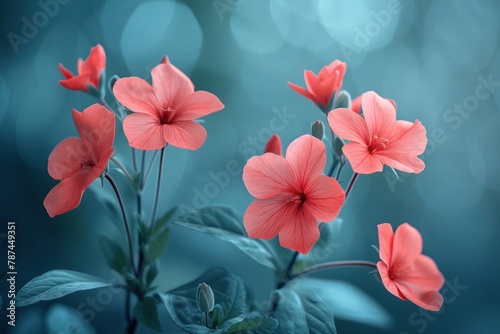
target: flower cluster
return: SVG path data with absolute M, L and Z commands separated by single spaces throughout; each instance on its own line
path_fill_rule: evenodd
M 79 137 L 66 138 L 56 146 L 48 158 L 48 174 L 59 182 L 46 196 L 43 204 L 51 218 L 77 208 L 85 191 L 95 180 L 108 181 L 123 219 L 127 250 L 116 240 L 103 237 L 103 249 L 110 268 L 120 275 L 119 287 L 125 291 L 126 333 L 136 333 L 139 322 L 157 331 L 163 330 L 156 305 L 163 303 L 175 323 L 186 333 L 273 333 L 278 327 L 280 333 L 310 332 L 335 333 L 334 309 L 316 288 L 318 282 L 300 290 L 297 278 L 321 269 L 356 265 L 374 268 L 385 288 L 395 296 L 429 310 L 438 311 L 444 302 L 439 292 L 445 281 L 434 260 L 422 254 L 423 242 L 419 232 L 407 223 L 400 224 L 395 233 L 389 223 L 378 224 L 380 262 L 358 261 L 335 261 L 310 265 L 306 262 L 296 263 L 300 253 L 305 256 L 317 245 L 322 234 L 339 216 L 360 174 L 370 174 L 382 171 L 384 166 L 408 173 L 421 173 L 426 166 L 418 156 L 424 152 L 427 142 L 426 131 L 420 121 L 409 122 L 396 119 L 396 102 L 369 91 L 352 100 L 343 86 L 346 64 L 337 60 L 322 68 L 317 76 L 310 70 L 304 71 L 306 89 L 288 82 L 293 90 L 315 103 L 325 118 L 312 123 L 310 134 L 301 134 L 284 149 L 277 133 L 269 138 L 262 155 L 251 157 L 244 166 L 242 178 L 247 191 L 255 198 L 247 207 L 242 217 L 226 206 L 211 205 L 174 218 L 176 207 L 157 217 L 164 157 L 167 146 L 196 151 L 206 142 L 207 132 L 198 119 L 224 109 L 224 105 L 215 94 L 194 88 L 192 81 L 165 56 L 151 71 L 152 83 L 134 76 L 121 78 L 115 76 L 106 84 L 106 55 L 102 46 L 96 45 L 86 60 L 78 59 L 76 76 L 60 64 L 60 69 L 65 78 L 59 82 L 65 88 L 86 93 L 100 101 L 81 111 L 71 110 Z M 231 243 L 261 264 L 275 271 L 277 279 L 267 309 L 258 309 L 245 282 L 224 268 L 215 268 L 176 289 L 161 292 L 154 282 L 160 275 L 160 257 L 166 248 L 173 222 Z M 17 293 L 16 302 L 18 307 L 60 297 L 73 292 L 111 285 L 98 278 L 73 271 L 53 270 L 31 280 Z M 122 172 L 134 194 L 133 208 L 128 208 L 113 177 L 111 165 Z M 158 173 L 150 212 L 146 212 L 143 195 L 147 189 L 147 180 L 159 154 Z M 114 147 L 116 125 L 121 125 L 131 151 L 130 161 L 119 156 Z M 106 101 L 106 91 L 109 87 L 115 100 L 118 110 L 113 110 Z M 345 165 L 350 165 L 352 173 L 346 177 Z M 287 322 L 294 317 L 293 327 Z

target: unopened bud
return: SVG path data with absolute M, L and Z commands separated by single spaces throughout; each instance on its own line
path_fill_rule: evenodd
M 221 305 L 217 304 L 214 309 L 213 312 L 212 324 L 211 328 L 216 328 L 216 330 L 221 323 L 222 317 L 222 309 Z
M 205 313 L 209 313 L 214 307 L 214 295 L 212 290 L 210 286 L 205 283 L 200 283 L 197 289 L 197 293 L 196 298 L 198 307 L 201 312 Z
M 273 134 L 270 138 L 266 144 L 264 151 L 264 153 L 273 153 L 278 155 L 282 155 L 282 145 L 280 137 L 276 134 Z
M 311 125 L 311 135 L 320 140 L 323 140 L 325 131 L 325 127 L 323 122 L 319 120 L 315 120 Z
M 346 91 L 340 91 L 335 98 L 332 109 L 341 108 L 351 108 L 351 99 L 350 94 Z

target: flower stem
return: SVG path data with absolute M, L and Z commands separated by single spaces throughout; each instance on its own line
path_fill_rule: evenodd
M 348 197 L 351 192 L 356 181 L 359 175 L 359 173 L 354 173 L 346 189 L 345 196 L 346 201 Z
M 337 170 L 335 178 L 338 181 L 339 180 L 342 169 L 345 164 L 345 162 L 343 163 L 341 162 Z
M 146 181 L 152 169 L 152 167 L 156 158 L 156 156 L 158 152 L 158 150 L 155 150 L 149 162 L 148 166 L 144 175 Z
M 154 199 L 153 206 L 149 228 L 150 233 L 153 229 L 156 217 L 156 213 L 158 204 L 160 190 L 162 171 L 164 157 L 164 153 L 166 148 L 166 146 L 161 149 L 159 167 L 158 173 L 158 177 L 156 191 Z
M 337 261 L 333 262 L 328 262 L 312 266 L 305 269 L 297 273 L 290 276 L 290 279 L 294 279 L 303 275 L 316 271 L 331 268 L 337 267 L 358 266 L 362 266 L 377 269 L 377 265 L 375 263 L 368 261 Z
M 130 256 L 131 267 L 133 270 L 136 275 L 138 273 L 135 269 L 132 242 L 129 226 L 127 216 L 125 210 L 123 201 L 120 193 L 116 185 L 116 184 L 112 178 L 109 174 L 106 174 L 105 177 L 108 181 L 113 189 L 118 200 L 122 215 L 124 222 L 126 232 L 127 236 Z
M 130 181 L 132 181 L 132 177 L 131 176 L 128 172 L 126 168 L 114 157 L 113 158 L 112 156 L 110 160 L 114 162 L 117 167 L 121 170 Z
M 137 171 L 137 163 L 136 152 L 134 148 L 132 147 L 131 146 L 132 158 L 134 171 L 137 173 L 138 169 Z

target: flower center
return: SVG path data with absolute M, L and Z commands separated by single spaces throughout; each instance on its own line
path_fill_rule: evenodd
M 96 164 L 90 159 L 89 159 L 85 161 L 82 161 L 81 166 L 80 164 L 80 168 L 88 167 L 91 168 L 95 167 Z
M 289 200 L 289 202 L 292 202 L 297 204 L 301 204 L 305 202 L 306 201 L 306 197 L 305 194 L 301 193 L 297 194 L 296 192 Z
M 397 277 L 396 272 L 398 271 L 393 267 L 392 266 L 389 270 L 388 274 L 390 279 L 391 280 L 395 280 Z
M 380 138 L 376 135 L 374 135 L 368 149 L 370 153 L 374 153 L 378 150 L 382 150 L 386 149 L 389 140 L 385 138 Z
M 161 109 L 161 121 L 160 119 L 161 124 L 169 124 L 174 114 L 175 110 L 174 106 L 173 108 L 173 103 L 169 101 L 164 101 L 163 105 Z

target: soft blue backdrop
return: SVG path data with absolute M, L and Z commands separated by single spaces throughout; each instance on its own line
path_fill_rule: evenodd
M 150 71 L 166 53 L 174 64 L 190 76 L 196 87 L 217 94 L 226 106 L 224 110 L 205 119 L 209 140 L 196 152 L 168 148 L 159 212 L 181 203 L 186 208 L 206 203 L 230 203 L 242 214 L 250 201 L 239 174 L 230 178 L 229 184 L 210 188 L 213 175 L 225 170 L 228 163 L 241 168 L 249 157 L 261 151 L 275 124 L 285 145 L 309 130 L 310 122 L 324 117 L 313 104 L 287 87 L 287 80 L 302 85 L 304 68 L 316 71 L 336 58 L 348 62 L 344 86 L 354 97 L 370 89 L 397 101 L 399 119 L 420 120 L 428 130 L 429 146 L 423 157 L 428 167 L 419 175 L 403 175 L 398 182 L 387 172 L 361 177 L 340 216 L 345 220 L 330 259 L 378 259 L 370 244 L 377 244 L 376 224 L 387 221 L 395 226 L 407 221 L 419 229 L 424 237 L 424 252 L 435 259 L 450 285 L 461 285 L 460 290 L 447 288 L 445 305 L 439 314 L 421 313 L 417 306 L 394 297 L 361 269 L 343 269 L 321 272 L 318 276 L 346 280 L 378 300 L 395 320 L 387 330 L 340 320 L 336 322 L 339 333 L 497 333 L 500 329 L 499 244 L 500 154 L 500 54 L 499 49 L 500 3 L 496 1 L 336 0 L 294 1 L 274 0 L 144 1 L 120 0 L 97 1 L 45 0 L 38 1 L 2 1 L 0 13 L 0 148 L 1 156 L 0 263 L 6 263 L 5 237 L 7 220 L 17 223 L 17 288 L 33 277 L 53 268 L 71 269 L 111 278 L 96 241 L 101 233 L 121 237 L 121 221 L 111 222 L 91 190 L 86 192 L 79 209 L 50 220 L 41 202 L 55 183 L 46 172 L 47 157 L 58 142 L 76 133 L 71 117 L 71 108 L 82 110 L 95 101 L 83 93 L 65 90 L 57 83 L 62 77 L 56 66 L 60 62 L 75 71 L 77 57 L 87 57 L 90 47 L 100 42 L 107 52 L 107 75 L 150 77 Z M 164 257 L 161 284 L 166 290 L 190 280 L 212 265 L 225 265 L 255 288 L 257 298 L 264 301 L 272 285 L 272 274 L 231 245 L 176 226 Z M 123 296 L 115 293 L 110 303 L 97 310 L 91 323 L 101 334 L 123 331 Z M 38 322 L 52 303 L 47 302 L 17 310 L 17 327 L 8 333 L 43 333 Z M 98 290 L 71 295 L 57 302 L 88 310 L 89 298 L 97 298 Z M 123 133 L 118 132 L 116 146 L 120 156 L 130 165 L 130 156 Z M 0 318 L 1 332 L 7 331 L 4 308 Z M 162 313 L 164 325 L 173 328 L 167 313 Z M 145 200 L 151 202 L 152 182 Z M 5 302 L 5 282 L 0 282 Z

